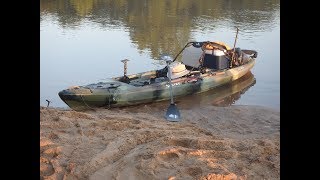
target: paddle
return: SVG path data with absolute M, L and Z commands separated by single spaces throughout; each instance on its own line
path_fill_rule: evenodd
M 180 113 L 178 109 L 174 103 L 173 98 L 172 88 L 171 75 L 171 68 L 169 66 L 173 61 L 171 60 L 173 60 L 171 56 L 167 54 L 162 54 L 160 58 L 162 60 L 166 61 L 167 66 L 168 70 L 168 75 L 170 87 L 170 95 L 171 99 L 170 104 L 165 115 L 166 120 L 173 122 L 175 122 L 180 121 L 181 117 Z

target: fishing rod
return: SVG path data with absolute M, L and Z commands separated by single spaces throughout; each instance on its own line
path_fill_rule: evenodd
M 230 69 L 232 67 L 232 63 L 234 60 L 235 48 L 237 40 L 238 33 L 239 31 L 238 27 L 236 27 L 237 31 L 236 30 L 236 35 L 234 43 L 232 56 L 230 65 Z

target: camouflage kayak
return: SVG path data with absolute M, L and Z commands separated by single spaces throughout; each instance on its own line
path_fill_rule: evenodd
M 60 98 L 71 108 L 75 110 L 81 110 L 99 107 L 106 107 L 108 108 L 134 105 L 143 103 L 147 103 L 166 100 L 170 99 L 169 83 L 168 72 L 171 72 L 173 96 L 178 97 L 204 92 L 214 88 L 236 80 L 248 73 L 255 63 L 255 59 L 257 56 L 257 52 L 253 50 L 242 50 L 239 48 L 231 49 L 223 43 L 209 42 L 189 42 L 174 59 L 176 61 L 162 69 L 144 72 L 127 76 L 125 71 L 124 76 L 111 78 L 105 81 L 82 86 L 74 86 L 59 92 Z M 178 55 L 182 55 L 181 61 L 177 61 Z M 169 67 L 172 71 L 167 71 Z

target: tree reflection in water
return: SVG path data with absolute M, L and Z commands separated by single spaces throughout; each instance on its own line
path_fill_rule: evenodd
M 83 22 L 88 21 L 97 23 L 100 28 L 116 28 L 123 27 L 127 29 L 132 42 L 136 45 L 139 51 L 150 50 L 152 59 L 156 59 L 161 53 L 177 54 L 179 51 L 190 38 L 192 33 L 196 29 L 209 29 L 214 32 L 216 26 L 220 24 L 225 24 L 228 28 L 236 26 L 243 32 L 255 30 L 257 31 L 262 30 L 271 29 L 274 25 L 275 12 L 280 9 L 279 0 L 261 0 L 257 1 L 253 0 L 232 1 L 228 0 L 199 0 L 195 1 L 185 0 L 84 0 L 40 0 L 40 8 L 41 16 L 40 21 L 42 21 L 44 16 L 48 15 L 55 16 L 61 27 L 66 28 L 76 28 Z

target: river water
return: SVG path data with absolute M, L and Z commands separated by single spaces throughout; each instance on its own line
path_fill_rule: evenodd
M 243 0 L 239 1 L 229 0 L 199 0 L 195 1 L 183 0 L 100 0 L 40 0 L 40 105 L 47 106 L 46 98 L 51 101 L 50 106 L 64 108 L 68 106 L 57 96 L 59 91 L 74 85 L 84 85 L 101 81 L 107 78 L 123 75 L 123 65 L 121 60 L 128 59 L 128 74 L 136 73 L 164 67 L 164 64 L 158 61 L 160 54 L 165 53 L 176 55 L 188 41 L 222 41 L 233 47 L 237 27 L 239 28 L 239 32 L 236 46 L 245 49 L 252 49 L 258 51 L 258 56 L 255 66 L 248 75 L 235 82 L 220 88 L 202 94 L 189 96 L 177 101 L 187 107 L 195 102 L 200 102 L 204 105 L 228 106 L 232 104 L 264 106 L 280 110 L 280 0 Z

